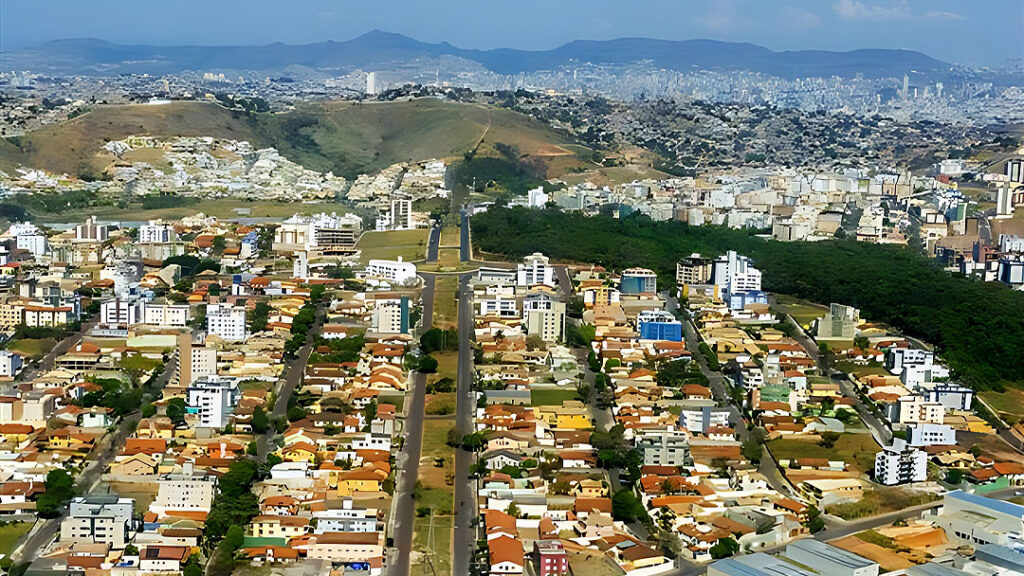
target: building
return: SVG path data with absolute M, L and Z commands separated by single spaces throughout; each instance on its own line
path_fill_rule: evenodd
M 108 225 L 99 224 L 94 216 L 90 216 L 84 223 L 76 226 L 75 233 L 75 242 L 94 242 L 99 243 L 107 241 L 109 237 Z
M 536 540 L 534 543 L 534 555 L 536 562 L 536 568 L 535 572 L 537 576 L 567 576 L 570 574 L 568 556 L 562 544 L 559 540 Z
M 23 362 L 22 358 L 19 354 L 11 352 L 7 350 L 0 350 L 0 378 L 12 378 L 18 375 L 23 368 Z
M 359 216 L 352 214 L 341 215 L 320 213 L 309 216 L 296 214 L 284 221 L 275 231 L 273 250 L 278 252 L 289 253 L 300 251 L 340 255 L 353 253 L 353 249 L 362 229 L 362 221 Z
M 145 224 L 140 225 L 138 231 L 138 243 L 168 243 L 177 239 L 173 225 L 158 219 L 149 221 Z
M 924 423 L 918 424 L 907 426 L 907 441 L 910 447 L 917 447 L 937 445 L 942 446 L 950 446 L 956 444 L 956 431 L 950 426 L 944 424 Z
M 707 576 L 819 576 L 815 573 L 779 558 L 760 552 L 719 560 L 709 565 L 706 572 Z
M 141 295 L 133 291 L 104 300 L 100 305 L 100 311 L 101 323 L 108 326 L 130 326 L 142 323 L 144 301 Z
M 892 446 L 886 447 L 876 455 L 875 461 L 874 476 L 876 482 L 889 486 L 894 485 L 925 481 L 927 477 L 927 454 L 923 451 L 908 445 L 905 440 L 896 437 L 893 441 Z
M 951 383 L 934 383 L 934 385 L 925 391 L 925 396 L 928 402 L 937 403 L 950 410 L 970 410 L 973 403 L 974 390 Z
M 786 557 L 821 574 L 831 576 L 878 576 L 879 570 L 879 564 L 853 553 L 820 541 L 812 539 L 803 539 L 792 542 L 788 545 L 785 552 Z
M 247 339 L 246 312 L 244 306 L 232 306 L 225 304 L 209 304 L 207 308 L 207 329 L 208 333 L 230 341 L 240 341 Z
M 123 549 L 132 539 L 134 532 L 134 500 L 129 498 L 120 498 L 116 495 L 104 495 L 73 498 L 70 503 L 68 516 L 60 523 L 60 541 L 78 544 L 108 544 L 114 549 Z
M 902 374 L 905 366 L 912 365 L 927 365 L 929 366 L 934 364 L 934 353 L 923 349 L 897 348 L 892 348 L 886 353 L 885 366 L 892 374 L 898 375 Z
M 533 309 L 526 312 L 526 329 L 528 334 L 539 336 L 544 342 L 560 342 L 564 339 L 565 327 L 565 302 L 551 302 L 551 307 L 546 309 Z
M 555 285 L 554 278 L 554 269 L 549 264 L 549 259 L 539 252 L 525 257 L 523 262 L 517 266 L 516 283 L 519 286 L 530 286 L 541 284 L 553 287 Z
M 216 477 L 193 469 L 191 462 L 185 462 L 181 474 L 168 474 L 161 477 L 158 481 L 158 489 L 157 496 L 150 506 L 149 510 L 158 514 L 163 514 L 177 512 L 209 512 L 214 498 L 216 485 Z
M 186 390 L 186 397 L 187 413 L 199 415 L 199 426 L 204 427 L 223 428 L 228 422 L 240 395 L 235 379 L 215 376 L 204 376 L 194 381 Z
M 620 279 L 619 290 L 621 294 L 630 294 L 653 293 L 657 293 L 657 276 L 652 270 L 641 268 L 631 268 L 621 272 Z
M 376 299 L 374 305 L 371 324 L 371 330 L 377 333 L 386 334 L 409 333 L 410 327 L 409 311 L 411 302 L 407 296 L 402 296 L 398 298 Z
M 712 275 L 711 282 L 716 285 L 722 290 L 731 293 L 761 291 L 761 272 L 753 266 L 749 258 L 739 255 L 734 251 L 728 251 L 727 254 L 715 260 L 712 265 Z
M 671 314 L 662 310 L 645 310 L 638 315 L 637 322 L 639 334 L 641 339 L 652 340 L 661 340 L 677 342 L 682 342 L 682 323 Z
M 946 536 L 952 544 L 977 546 L 991 544 L 1010 548 L 1024 546 L 1024 506 L 971 493 L 955 490 L 944 495 L 941 511 L 935 518 L 935 525 L 944 529 Z
M 818 320 L 815 335 L 818 340 L 853 340 L 857 333 L 857 327 L 860 323 L 859 310 L 853 307 L 840 304 L 832 303 L 828 313 Z
M 394 194 L 387 209 L 382 209 L 378 214 L 375 225 L 376 231 L 395 230 L 407 230 L 415 228 L 412 218 L 412 199 L 403 194 Z
M 190 306 L 186 304 L 173 304 L 165 302 L 156 302 L 148 301 L 143 304 L 142 323 L 150 325 L 176 327 L 185 327 L 190 319 Z
M 897 403 L 891 406 L 895 409 L 895 414 L 890 413 L 890 420 L 900 424 L 909 424 L 926 423 L 943 424 L 945 408 L 941 404 L 934 402 L 929 402 L 922 396 L 913 395 L 899 398 Z
M 217 349 L 193 344 L 191 333 L 186 332 L 178 335 L 177 348 L 178 357 L 176 382 L 179 387 L 189 387 L 196 379 L 206 376 L 217 376 Z
M 673 466 L 684 466 L 691 465 L 688 437 L 685 433 L 674 430 L 647 431 L 636 443 L 636 448 L 642 452 L 644 465 Z
M 502 535 L 487 541 L 490 570 L 491 576 L 523 574 L 525 569 L 525 557 L 522 540 Z
M 681 287 L 686 285 L 695 284 L 701 285 L 710 283 L 712 271 L 712 260 L 708 258 L 704 258 L 696 253 L 687 258 L 684 258 L 678 261 L 676 267 L 676 284 Z
M 694 409 L 684 407 L 680 413 L 678 422 L 679 426 L 694 434 L 705 434 L 709 428 L 716 427 L 729 427 L 730 410 L 726 408 L 721 408 L 713 406 L 704 406 L 700 408 Z
M 417 270 L 415 264 L 404 262 L 400 255 L 397 260 L 387 260 L 373 259 L 369 260 L 365 273 L 366 276 L 385 280 L 391 283 L 404 285 L 409 284 L 415 281 Z
M 351 498 L 343 498 L 341 508 L 334 508 L 313 512 L 313 518 L 317 521 L 313 532 L 319 534 L 337 532 L 352 532 L 363 533 L 376 532 L 378 528 L 377 510 L 365 508 L 355 507 Z

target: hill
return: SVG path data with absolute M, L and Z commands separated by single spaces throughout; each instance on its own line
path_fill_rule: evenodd
M 551 69 L 575 63 L 622 64 L 649 61 L 656 67 L 682 71 L 697 69 L 725 71 L 749 71 L 789 78 L 817 76 L 899 77 L 911 70 L 934 82 L 952 73 L 951 65 L 921 53 L 907 50 L 878 49 L 843 52 L 805 50 L 776 52 L 754 44 L 703 40 L 672 41 L 641 38 L 629 38 L 601 41 L 575 41 L 551 50 L 532 51 L 511 49 L 475 50 L 462 49 L 447 43 L 426 43 L 398 34 L 373 31 L 347 41 L 289 45 L 278 43 L 261 46 L 166 46 L 120 45 L 92 39 L 63 40 L 46 43 L 34 48 L 5 54 L 5 58 L 16 67 L 63 73 L 106 75 L 129 73 L 167 74 L 190 70 L 223 69 L 269 71 L 295 66 L 335 71 L 380 70 L 419 59 L 437 59 L 444 56 L 475 62 L 500 75 Z
M 207 136 L 250 141 L 261 147 L 276 147 L 286 157 L 311 169 L 352 177 L 363 172 L 372 172 L 396 162 L 459 157 L 473 150 L 489 150 L 498 145 L 514 148 L 524 162 L 538 166 L 539 176 L 553 177 L 584 165 L 582 158 L 590 158 L 590 151 L 540 121 L 509 110 L 425 98 L 408 101 L 362 103 L 340 102 L 307 104 L 287 113 L 245 115 L 211 103 L 179 102 L 162 105 L 102 106 L 62 124 L 49 126 L 0 145 L 0 167 L 9 169 L 21 163 L 59 173 L 96 177 L 114 158 L 101 150 L 105 142 L 135 135 L 170 136 Z

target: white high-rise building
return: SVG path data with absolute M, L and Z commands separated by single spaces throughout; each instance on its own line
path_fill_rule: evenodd
M 186 326 L 190 316 L 190 306 L 186 304 L 173 304 L 166 302 L 151 302 L 144 302 L 143 309 L 143 323 L 151 325 L 182 327 Z
M 303 280 L 309 277 L 309 273 L 308 257 L 306 252 L 296 252 L 293 264 L 293 278 Z
M 927 455 L 924 451 L 908 446 L 906 440 L 895 438 L 891 447 L 886 447 L 876 455 L 875 466 L 875 481 L 885 485 L 893 485 L 925 481 L 927 477 Z
M 366 78 L 366 93 L 369 95 L 377 95 L 380 91 L 380 86 L 376 72 L 368 72 Z
M 158 219 L 149 221 L 145 224 L 140 225 L 139 229 L 138 240 L 139 243 L 166 243 L 175 240 L 176 236 L 173 225 Z
M 369 260 L 365 273 L 366 277 L 371 277 L 383 279 L 395 284 L 405 284 L 415 281 L 417 270 L 415 264 L 404 262 L 400 255 L 397 260 L 391 260 L 373 259 Z
M 538 284 L 542 284 L 554 287 L 554 269 L 550 266 L 548 257 L 538 252 L 524 258 L 524 262 L 518 265 L 517 272 L 517 285 L 522 286 L 530 286 Z
M 225 304 L 209 304 L 207 308 L 207 330 L 209 334 L 217 336 L 225 340 L 236 341 L 245 340 L 247 336 L 246 317 L 246 309 L 241 306 L 232 306 Z
M 236 380 L 232 378 L 213 376 L 204 376 L 194 381 L 186 390 L 186 406 L 199 415 L 199 426 L 203 427 L 222 428 L 226 426 L 240 396 Z
M 712 283 L 718 286 L 722 290 L 734 294 L 744 292 L 753 292 L 761 290 L 761 272 L 753 266 L 749 258 L 738 254 L 734 251 L 728 251 L 727 254 L 715 260 L 712 265 Z
M 108 544 L 114 549 L 124 549 L 131 539 L 134 532 L 134 500 L 129 498 L 119 498 L 117 495 L 77 497 L 70 502 L 68 515 L 60 524 L 60 540 L 67 543 L 84 544 Z

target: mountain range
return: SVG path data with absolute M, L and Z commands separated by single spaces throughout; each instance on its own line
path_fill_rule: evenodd
M 627 38 L 603 41 L 574 41 L 550 50 L 493 49 L 489 50 L 462 49 L 447 43 L 426 43 L 395 33 L 372 31 L 350 40 L 339 42 L 331 41 L 299 45 L 277 43 L 259 46 L 167 46 L 121 45 L 93 39 L 78 39 L 51 41 L 32 48 L 0 54 L 5 69 L 25 69 L 54 74 L 112 75 L 127 73 L 167 74 L 190 70 L 213 71 L 222 70 L 274 71 L 296 66 L 335 73 L 356 70 L 379 70 L 425 58 L 455 57 L 474 62 L 497 74 L 507 75 L 584 64 L 625 65 L 645 61 L 656 67 L 680 71 L 709 70 L 725 72 L 748 71 L 786 78 L 809 77 L 900 77 L 909 71 L 928 78 L 941 78 L 953 72 L 953 66 L 916 51 L 892 49 L 867 49 L 842 52 L 816 50 L 774 51 L 754 44 L 706 40 L 671 41 L 642 38 Z

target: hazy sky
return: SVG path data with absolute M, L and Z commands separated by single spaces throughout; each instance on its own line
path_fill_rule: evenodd
M 235 45 L 239 44 L 296 43 L 349 39 L 373 29 L 397 32 L 428 42 L 448 41 L 463 48 L 495 48 L 548 49 L 575 39 L 606 39 L 637 36 L 668 39 L 706 38 L 757 43 L 775 50 L 800 49 L 846 50 L 877 47 L 914 49 L 944 60 L 967 64 L 1002 65 L 1008 58 L 1024 58 L 1024 0 L 495 0 L 0 0 L 0 49 L 8 50 L 52 39 L 92 37 L 119 43 Z

